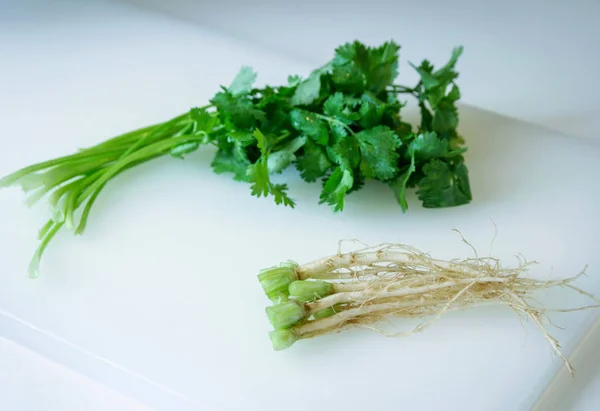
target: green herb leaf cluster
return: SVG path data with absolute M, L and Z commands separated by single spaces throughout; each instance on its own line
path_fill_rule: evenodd
M 406 190 L 413 187 L 424 207 L 448 207 L 462 205 L 471 201 L 468 173 L 463 157 L 466 147 L 457 130 L 459 119 L 456 104 L 460 97 L 456 64 L 463 48 L 454 49 L 448 62 L 437 70 L 427 59 L 417 66 L 411 63 L 421 79 L 414 87 L 397 85 L 400 46 L 391 40 L 373 48 L 356 41 L 338 46 L 331 61 L 311 73 L 305 78 L 294 75 L 283 85 L 255 87 L 256 72 L 244 66 L 228 87 L 221 87 L 206 106 L 193 108 L 189 112 L 168 121 L 123 134 L 73 154 L 26 167 L 0 180 L 0 187 L 17 184 L 30 193 L 30 205 L 47 196 L 53 208 L 52 217 L 40 232 L 41 244 L 32 261 L 31 275 L 36 276 L 41 255 L 52 237 L 64 226 L 82 234 L 94 202 L 107 183 L 122 172 L 160 156 L 169 155 L 180 159 L 204 145 L 216 146 L 217 151 L 210 165 L 216 174 L 230 174 L 234 180 L 250 184 L 251 195 L 258 197 L 272 197 L 277 204 L 294 207 L 295 203 L 286 184 L 273 182 L 274 176 L 293 166 L 307 183 L 320 182 L 322 187 L 319 202 L 331 206 L 334 211 L 343 211 L 347 195 L 361 188 L 368 180 L 378 180 L 388 185 L 403 211 L 407 211 Z M 406 103 L 400 96 L 415 97 L 421 112 L 420 124 L 413 126 L 403 120 L 402 110 Z
M 360 188 L 367 180 L 379 180 L 389 185 L 403 210 L 407 210 L 406 189 L 414 187 L 424 207 L 446 207 L 466 204 L 472 200 L 463 154 L 466 150 L 462 137 L 457 133 L 458 113 L 455 103 L 460 97 L 455 66 L 463 48 L 456 48 L 445 65 L 436 70 L 430 62 L 424 61 L 418 66 L 412 65 L 420 75 L 420 80 L 414 88 L 394 84 L 398 74 L 400 46 L 393 42 L 387 42 L 378 47 L 369 47 L 357 41 L 338 47 L 332 60 L 303 79 L 292 75 L 285 86 L 253 88 L 252 84 L 256 76 L 245 66 L 229 88 L 224 88 L 211 100 L 221 124 L 218 159 L 213 165 L 216 172 L 232 172 L 235 179 L 242 179 L 242 170 L 246 170 L 245 181 L 252 183 L 252 194 L 260 197 L 272 195 L 278 204 L 296 205 L 287 192 L 287 186 L 271 184 L 269 177 L 293 165 L 306 182 L 322 182 L 320 202 L 329 204 L 336 211 L 343 211 L 346 195 Z M 416 97 L 421 111 L 421 123 L 414 128 L 402 119 L 401 110 L 405 105 L 398 97 L 404 94 Z

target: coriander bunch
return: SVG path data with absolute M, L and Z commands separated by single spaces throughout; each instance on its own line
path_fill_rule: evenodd
M 342 211 L 347 195 L 359 189 L 369 180 L 379 180 L 388 185 L 404 212 L 408 209 L 405 193 L 407 188 L 414 188 L 424 207 L 449 207 L 469 203 L 472 199 L 464 157 L 464 141 L 457 131 L 458 115 L 455 103 L 460 98 L 455 67 L 463 48 L 454 49 L 448 62 L 437 70 L 427 60 L 415 67 L 421 79 L 413 88 L 394 83 L 398 74 L 400 46 L 391 41 L 373 48 L 356 41 L 342 45 L 336 49 L 332 60 L 306 77 L 290 76 L 286 85 L 254 87 L 256 73 L 249 67 L 242 68 L 229 87 L 222 87 L 205 106 L 195 108 L 168 121 L 123 134 L 73 154 L 28 166 L 0 179 L 0 187 L 19 185 L 30 194 L 26 203 L 30 205 L 44 198 L 52 205 L 52 216 L 39 233 L 40 243 L 30 265 L 30 276 L 37 278 L 41 256 L 51 240 L 63 226 L 79 234 L 83 233 L 95 200 L 109 181 L 132 167 L 165 155 L 181 158 L 205 145 L 215 146 L 217 150 L 211 165 L 215 173 L 228 173 L 236 180 L 249 183 L 252 195 L 259 197 L 271 196 L 277 204 L 294 207 L 295 203 L 288 193 L 287 184 L 275 184 L 270 178 L 289 167 L 295 167 L 305 181 L 322 183 L 319 203 L 327 203 L 336 211 Z M 399 96 L 415 97 L 420 108 L 421 121 L 415 128 L 403 120 L 401 112 L 406 103 Z

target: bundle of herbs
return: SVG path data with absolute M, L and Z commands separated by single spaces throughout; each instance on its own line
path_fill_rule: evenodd
M 463 156 L 466 149 L 462 138 L 457 131 L 458 115 L 455 104 L 460 97 L 455 66 L 462 51 L 460 47 L 453 50 L 450 60 L 438 69 L 426 60 L 415 67 L 421 79 L 412 87 L 395 84 L 399 65 L 399 45 L 390 41 L 378 47 L 369 47 L 357 41 L 337 47 L 332 60 L 306 77 L 290 76 L 285 85 L 254 87 L 256 73 L 249 67 L 242 68 L 229 87 L 224 87 L 204 106 L 195 108 L 170 120 L 123 134 L 72 154 L 28 166 L 0 179 L 0 187 L 18 185 L 29 194 L 27 204 L 32 205 L 45 197 L 52 206 L 52 216 L 39 232 L 40 244 L 30 264 L 30 277 L 38 277 L 41 254 L 63 226 L 77 234 L 83 234 L 95 201 L 108 183 L 124 171 L 162 156 L 181 158 L 203 146 L 217 147 L 211 165 L 215 173 L 229 173 L 236 180 L 249 183 L 254 197 L 271 196 L 277 204 L 294 207 L 295 203 L 289 194 L 287 184 L 273 182 L 272 177 L 293 165 L 307 183 L 321 181 L 320 203 L 327 203 L 336 211 L 343 210 L 346 196 L 362 187 L 367 180 L 379 180 L 389 185 L 402 210 L 407 211 L 406 188 L 414 188 L 424 207 L 448 207 L 462 205 L 472 201 L 468 173 Z M 402 96 L 414 97 L 420 109 L 421 121 L 415 128 L 403 120 L 401 110 L 406 104 Z

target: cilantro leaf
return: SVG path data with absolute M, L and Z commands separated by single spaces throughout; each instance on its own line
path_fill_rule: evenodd
M 364 94 L 362 97 L 361 105 L 359 110 L 360 118 L 359 124 L 364 128 L 371 128 L 381 123 L 381 121 L 387 109 L 387 105 L 373 96 L 369 94 Z
M 255 129 L 253 133 L 253 135 L 256 139 L 257 143 L 257 145 L 262 155 L 264 156 L 268 155 L 269 148 L 269 142 L 268 142 L 266 137 L 265 136 L 259 129 Z
M 296 204 L 294 200 L 289 197 L 286 192 L 288 188 L 287 184 L 278 184 L 270 186 L 271 193 L 274 197 L 274 200 L 277 205 L 283 204 L 292 208 L 294 208 Z
M 376 94 L 380 93 L 388 86 L 392 84 L 398 74 L 398 62 L 400 46 L 393 42 L 386 42 L 378 48 L 369 50 L 369 70 L 367 76 L 368 90 Z
M 323 110 L 328 118 L 329 126 L 336 142 L 348 136 L 349 132 L 349 126 L 353 124 L 355 121 L 360 119 L 360 113 L 353 110 L 360 104 L 360 100 L 351 96 L 347 96 L 340 92 L 336 92 L 327 99 L 323 106 Z
M 366 47 L 356 40 L 354 43 L 347 43 L 337 48 L 333 62 L 332 81 L 340 90 L 351 93 L 361 93 L 366 89 L 367 80 L 364 72 L 368 69 L 368 52 Z
M 396 199 L 400 205 L 404 213 L 408 210 L 408 204 L 406 200 L 406 191 L 407 185 L 412 174 L 416 171 L 415 162 L 415 157 L 413 152 L 410 159 L 410 165 L 400 174 L 393 180 L 388 184 L 394 193 Z
M 323 112 L 328 116 L 336 119 L 346 124 L 350 124 L 354 121 L 360 119 L 360 114 L 352 110 L 360 104 L 360 99 L 350 96 L 345 95 L 340 92 L 336 92 L 326 100 L 323 106 Z
M 350 113 L 346 109 L 344 99 L 344 94 L 340 92 L 336 92 L 328 98 L 325 102 L 323 106 L 323 111 L 327 116 L 332 117 L 339 117 L 342 122 L 345 118 L 345 116 Z M 347 124 L 351 123 L 347 120 Z
M 240 145 L 232 144 L 228 146 L 221 146 L 217 152 L 211 164 L 213 170 L 216 174 L 229 173 L 234 173 L 234 180 L 239 181 L 249 181 L 247 170 L 250 165 L 250 163 L 244 150 Z
M 387 42 L 376 48 L 370 48 L 356 41 L 352 43 L 347 43 L 337 48 L 333 63 L 332 80 L 337 87 L 346 92 L 359 94 L 368 91 L 378 94 L 391 84 L 398 74 L 398 52 L 400 47 L 393 42 Z
M 326 122 L 320 118 L 317 114 L 305 110 L 295 109 L 290 112 L 291 124 L 297 130 L 312 138 L 316 142 L 323 145 L 327 145 L 329 138 L 329 131 Z
M 447 97 L 450 101 L 454 102 L 460 99 L 461 97 L 460 91 L 458 87 L 454 84 L 453 84 L 452 88 Z
M 459 46 L 452 50 L 451 57 L 448 63 L 434 73 L 434 76 L 440 80 L 441 82 L 448 83 L 457 78 L 458 74 L 455 70 L 456 63 L 463 52 L 463 47 Z
M 260 160 L 248 167 L 247 172 L 248 181 L 252 182 L 251 189 L 252 195 L 260 198 L 262 196 L 266 197 L 270 194 L 274 196 L 274 200 L 277 205 L 282 204 L 295 208 L 295 203 L 287 194 L 287 184 L 273 184 L 270 180 L 267 162 L 263 157 Z
M 360 94 L 366 90 L 366 78 L 359 68 L 352 64 L 346 64 L 346 65 L 335 67 L 332 74 L 332 80 L 337 88 L 345 92 Z
M 355 169 L 352 174 L 354 179 L 352 187 L 347 191 L 346 195 L 348 195 L 353 192 L 359 190 L 365 185 L 366 181 L 366 180 L 365 176 L 361 173 L 359 169 Z
M 266 121 L 266 116 L 264 112 L 253 105 L 252 101 L 244 96 L 237 97 L 227 91 L 223 91 L 216 94 L 210 102 L 217 108 L 219 115 L 224 123 L 230 128 L 235 129 L 250 129 L 256 127 L 258 121 Z
M 261 122 L 261 129 L 264 133 L 277 135 L 292 128 L 290 116 L 290 108 L 287 102 L 278 95 L 272 98 L 270 103 L 263 108 L 264 111 L 267 117 L 266 121 Z
M 452 131 L 448 133 L 449 148 L 454 152 L 463 152 L 467 150 L 467 148 L 462 145 L 466 143 L 464 139 L 456 130 L 452 130 Z
M 421 64 L 417 68 L 413 63 L 409 63 L 418 73 L 420 75 L 421 81 L 426 90 L 428 90 L 438 86 L 440 84 L 437 78 L 433 74 L 433 67 L 431 63 L 427 60 L 423 60 Z
M 432 126 L 433 120 L 433 116 L 429 110 L 424 103 L 425 102 L 420 101 L 419 106 L 421 114 L 421 122 L 420 126 L 421 130 L 430 130 L 434 127 Z
M 192 108 L 189 113 L 190 119 L 192 122 L 192 134 L 205 133 L 212 131 L 219 121 L 217 116 L 208 112 L 205 108 Z
M 458 77 L 458 73 L 455 70 L 455 66 L 459 58 L 463 51 L 463 47 L 458 47 L 452 50 L 451 58 L 448 63 L 438 70 L 434 72 L 434 67 L 429 61 L 425 60 L 417 68 L 414 64 L 410 63 L 413 68 L 419 73 L 422 83 L 427 91 L 440 87 L 444 89 L 444 91 L 449 84 Z
M 331 163 L 328 158 L 322 147 L 308 140 L 303 148 L 303 155 L 298 158 L 296 162 L 296 166 L 304 180 L 308 182 L 313 182 L 325 175 L 331 166 Z
M 452 130 L 456 128 L 458 124 L 458 117 L 457 110 L 453 102 L 447 98 L 443 98 L 438 104 L 433 117 L 432 123 L 432 127 L 434 131 L 441 132 L 446 132 Z
M 362 173 L 368 178 L 374 178 L 386 180 L 394 177 L 398 170 L 398 163 L 399 155 L 397 150 L 401 142 L 394 132 L 388 126 L 376 126 L 376 127 L 356 133 L 356 137 L 360 149 L 361 157 L 361 161 L 360 165 Z
M 296 106 L 303 105 L 309 105 L 320 96 L 321 82 L 320 75 L 315 75 L 310 77 L 306 80 L 298 85 L 294 94 L 292 98 L 292 104 Z
M 359 165 L 360 161 L 360 154 L 358 142 L 354 135 L 349 135 L 337 141 L 333 146 L 327 146 L 327 152 L 328 156 L 332 162 L 338 165 L 343 166 L 348 169 L 353 169 Z
M 253 85 L 256 78 L 256 74 L 253 69 L 247 66 L 243 66 L 240 70 L 227 90 L 235 97 L 246 94 L 250 93 Z
M 266 161 L 262 159 L 248 167 L 247 172 L 248 179 L 252 182 L 251 189 L 252 195 L 260 198 L 262 196 L 267 197 L 271 190 L 271 184 L 269 176 L 268 167 Z
M 432 158 L 443 157 L 448 153 L 448 141 L 439 139 L 435 132 L 425 132 L 417 135 L 410 143 L 410 150 L 413 154 L 412 156 L 418 161 L 428 160 Z
M 300 76 L 296 75 L 292 75 L 288 76 L 288 87 L 296 87 L 301 83 L 302 79 Z
M 252 183 L 251 190 L 252 195 L 259 197 L 263 196 L 266 197 L 270 194 L 273 195 L 276 204 L 283 204 L 287 206 L 294 207 L 295 203 L 287 194 L 287 184 L 273 184 L 270 179 L 269 173 L 270 171 L 269 166 L 271 143 L 267 137 L 257 128 L 253 134 L 257 141 L 257 145 L 261 152 L 261 156 L 258 161 L 247 168 L 246 173 L 249 181 Z M 280 171 L 294 160 L 293 152 L 296 151 L 299 143 L 304 144 L 304 140 L 300 139 L 290 143 L 287 149 L 282 149 L 282 155 L 280 154 L 271 165 L 275 170 L 282 166 Z M 291 159 L 288 157 L 289 163 L 282 165 L 286 160 L 285 156 L 291 155 Z
M 325 182 L 320 198 L 320 203 L 326 203 L 325 202 L 334 207 L 334 211 L 341 211 L 344 207 L 344 198 L 347 192 L 351 190 L 354 180 L 352 173 L 348 170 L 337 167 Z
M 453 51 L 449 62 L 441 68 L 435 71 L 433 66 L 426 59 L 418 68 L 411 64 L 417 71 L 421 78 L 421 82 L 425 90 L 420 97 L 421 101 L 425 98 L 429 103 L 432 109 L 437 113 L 438 109 L 440 110 L 439 116 L 446 118 L 453 115 L 452 114 L 449 106 L 460 98 L 460 92 L 454 81 L 459 76 L 455 70 L 455 66 L 462 52 L 463 47 L 456 47 Z M 445 120 L 439 119 L 440 123 L 435 124 L 447 123 L 452 124 L 453 119 Z M 451 84 L 452 88 L 447 95 L 447 91 Z M 441 131 L 441 129 L 436 128 L 436 131 Z
M 295 106 L 309 105 L 319 98 L 321 93 L 321 77 L 331 70 L 331 63 L 329 63 L 324 66 L 312 72 L 307 79 L 298 84 L 290 103 Z M 293 77 L 292 81 L 288 80 L 291 86 L 299 80 Z
M 429 208 L 448 207 L 457 206 L 469 203 L 472 199 L 469 183 L 468 175 L 468 171 L 462 160 L 455 164 L 448 163 L 438 159 L 434 159 L 423 166 L 423 171 L 425 176 L 419 183 L 417 194 L 424 207 Z

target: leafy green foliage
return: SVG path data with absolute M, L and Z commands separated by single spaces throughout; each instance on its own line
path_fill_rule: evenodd
M 326 145 L 328 143 L 329 135 L 329 131 L 326 122 L 318 117 L 316 113 L 309 112 L 304 110 L 294 109 L 290 113 L 292 124 L 295 129 L 303 133 L 307 136 L 312 138 L 316 142 L 322 145 Z
M 165 155 L 183 158 L 204 145 L 214 145 L 217 151 L 210 165 L 216 174 L 231 174 L 233 179 L 249 183 L 251 194 L 257 197 L 272 197 L 276 203 L 294 208 L 295 202 L 288 194 L 288 185 L 272 181 L 273 177 L 294 166 L 306 182 L 321 182 L 320 203 L 326 203 L 336 211 L 343 211 L 347 196 L 372 180 L 379 180 L 390 186 L 403 211 L 407 210 L 406 190 L 413 187 L 425 207 L 447 207 L 465 204 L 472 201 L 467 168 L 462 157 L 466 149 L 463 138 L 457 131 L 459 120 L 456 104 L 462 95 L 456 83 L 458 76 L 456 66 L 463 48 L 454 49 L 448 62 L 437 69 L 427 60 L 414 67 L 421 78 L 413 88 L 394 84 L 398 74 L 400 46 L 391 41 L 374 48 L 356 41 L 338 46 L 331 61 L 310 73 L 307 77 L 289 76 L 285 85 L 255 87 L 256 73 L 249 67 L 242 67 L 228 87 L 222 86 L 207 106 L 195 108 L 166 122 L 123 134 L 69 156 L 64 156 L 27 167 L 0 179 L 0 187 L 16 184 L 33 193 L 28 202 L 33 203 L 48 194 L 54 216 L 41 232 L 42 241 L 32 263 L 32 273 L 36 273 L 40 258 L 49 241 L 64 226 L 82 233 L 95 200 L 108 182 L 127 169 Z M 405 104 L 399 100 L 399 94 L 409 94 L 416 98 L 421 112 L 421 122 L 415 127 L 402 120 L 401 111 Z
M 289 85 L 296 88 L 291 99 L 291 104 L 295 106 L 310 105 L 321 96 L 322 76 L 327 73 L 328 73 L 331 68 L 331 63 L 327 63 L 326 65 L 312 72 L 308 78 L 303 81 L 301 81 L 299 77 L 295 76 L 288 79 Z
M 469 203 L 472 199 L 468 178 L 467 169 L 462 160 L 455 164 L 442 161 L 438 159 L 435 159 L 423 166 L 423 170 L 425 177 L 421 180 L 417 194 L 423 203 L 423 207 L 432 208 L 445 207 L 461 205 Z
M 458 124 L 458 119 L 457 110 L 452 101 L 445 97 L 438 102 L 432 122 L 432 127 L 435 131 L 440 132 L 446 132 L 452 130 L 456 128 Z
M 303 148 L 303 154 L 297 159 L 296 164 L 297 169 L 299 170 L 303 179 L 308 182 L 313 182 L 324 176 L 331 166 L 331 163 L 326 154 L 325 150 L 321 146 L 308 140 Z
M 223 145 L 217 152 L 211 164 L 214 172 L 218 174 L 227 173 L 233 173 L 234 177 L 233 178 L 237 181 L 249 181 L 247 174 L 247 170 L 250 165 L 250 162 L 245 151 L 242 146 L 238 144 L 239 145 Z
M 344 207 L 344 199 L 347 192 L 350 191 L 354 183 L 354 179 L 350 171 L 341 167 L 337 167 L 325 182 L 320 198 L 320 203 L 326 203 L 334 207 L 334 211 L 341 211 Z
M 252 88 L 256 75 L 250 68 L 243 67 L 230 86 L 217 93 L 211 101 L 217 111 L 209 117 L 201 112 L 196 121 L 199 125 L 211 124 L 216 128 L 221 127 L 221 137 L 216 138 L 219 148 L 213 164 L 214 172 L 231 172 L 236 179 L 250 182 L 252 194 L 259 197 L 272 195 L 278 204 L 295 205 L 287 194 L 287 186 L 273 184 L 270 176 L 280 173 L 293 164 L 306 182 L 323 181 L 320 202 L 329 204 L 336 212 L 344 209 L 346 195 L 359 189 L 369 180 L 379 180 L 388 183 L 403 211 L 407 210 L 406 190 L 416 187 L 418 196 L 426 207 L 446 207 L 460 205 L 471 201 L 467 170 L 462 155 L 466 151 L 464 141 L 457 131 L 459 121 L 456 103 L 460 98 L 460 91 L 456 83 L 458 76 L 456 66 L 463 47 L 455 48 L 446 64 L 438 68 L 426 59 L 417 66 L 411 63 L 421 79 L 414 88 L 393 84 L 397 77 L 400 46 L 391 41 L 374 48 L 356 41 L 338 46 L 330 62 L 310 73 L 309 77 L 289 76 L 287 84 L 277 87 L 269 86 L 257 90 Z M 421 112 L 421 121 L 416 128 L 402 120 L 400 113 L 404 104 L 398 98 L 398 93 L 410 93 L 417 99 Z M 212 123 L 216 117 L 218 124 Z
M 398 173 L 398 162 L 399 156 L 397 150 L 401 143 L 399 139 L 393 131 L 385 126 L 378 126 L 371 129 L 364 130 L 356 134 L 356 138 L 360 149 L 361 157 L 360 167 L 363 174 L 367 178 L 375 178 L 384 181 L 393 177 Z
M 233 129 L 251 129 L 257 126 L 260 121 L 266 121 L 266 115 L 263 111 L 255 107 L 252 100 L 243 96 L 236 96 L 227 91 L 223 91 L 216 94 L 211 101 L 217 110 L 220 118 L 226 127 Z
M 428 160 L 432 158 L 437 158 L 444 157 L 448 152 L 448 140 L 440 139 L 435 132 L 425 132 L 418 135 L 410 142 L 410 149 L 416 159 L 420 161 L 423 160 Z
M 295 203 L 287 194 L 287 184 L 273 184 L 270 179 L 269 161 L 271 153 L 272 142 L 257 128 L 254 133 L 261 156 L 257 162 L 248 167 L 247 172 L 249 179 L 252 184 L 251 189 L 252 195 L 259 197 L 264 196 L 273 195 L 276 204 L 283 204 L 287 206 L 294 207 Z M 277 169 L 281 164 L 272 167 L 279 173 L 284 167 Z M 293 155 L 288 149 L 279 151 Z M 292 147 L 298 146 L 298 141 L 291 143 Z M 290 158 L 288 164 L 292 161 Z
M 234 96 L 244 95 L 250 92 L 257 75 L 250 67 L 244 66 L 240 70 L 230 86 L 228 87 L 228 91 Z
M 342 91 L 354 94 L 361 94 L 366 91 L 378 94 L 385 91 L 388 86 L 392 84 L 398 74 L 398 54 L 400 47 L 392 42 L 387 42 L 377 48 L 370 48 L 357 41 L 351 43 L 347 43 L 337 48 L 333 62 L 332 79 L 335 85 Z
M 294 165 L 305 182 L 322 182 L 320 202 L 330 204 L 336 212 L 344 209 L 346 195 L 358 190 L 370 180 L 379 180 L 389 185 L 403 210 L 407 211 L 406 190 L 414 187 L 425 207 L 445 207 L 465 204 L 471 200 L 467 169 L 462 156 L 466 150 L 462 136 L 457 131 L 459 119 L 456 103 L 461 97 L 456 81 L 458 77 L 456 66 L 463 49 L 456 47 L 445 64 L 437 68 L 426 59 L 418 65 L 410 64 L 418 73 L 421 80 L 413 87 L 394 84 L 398 76 L 400 46 L 391 40 L 373 48 L 355 40 L 335 48 L 331 61 L 312 71 L 306 78 L 291 74 L 284 85 L 255 87 L 256 71 L 243 65 L 228 87 L 221 86 L 207 106 L 193 108 L 186 114 L 165 123 L 115 138 L 90 149 L 88 161 L 84 151 L 58 167 L 44 171 L 44 167 L 26 169 L 19 174 L 8 176 L 0 181 L 2 185 L 17 183 L 28 189 L 37 189 L 42 184 L 59 187 L 66 181 L 76 181 L 52 193 L 53 204 L 73 208 L 55 211 L 55 215 L 65 215 L 67 225 L 72 224 L 74 209 L 78 207 L 71 199 L 94 198 L 105 183 L 122 170 L 147 160 L 167 154 L 181 159 L 207 143 L 217 147 L 211 166 L 216 174 L 231 174 L 234 180 L 250 183 L 252 196 L 272 197 L 276 203 L 294 207 L 295 203 L 287 194 L 288 185 L 273 183 L 272 178 Z M 421 113 L 421 120 L 416 128 L 402 120 L 401 111 L 405 104 L 399 100 L 399 93 L 416 97 Z M 98 169 L 109 170 L 100 178 L 95 177 Z

